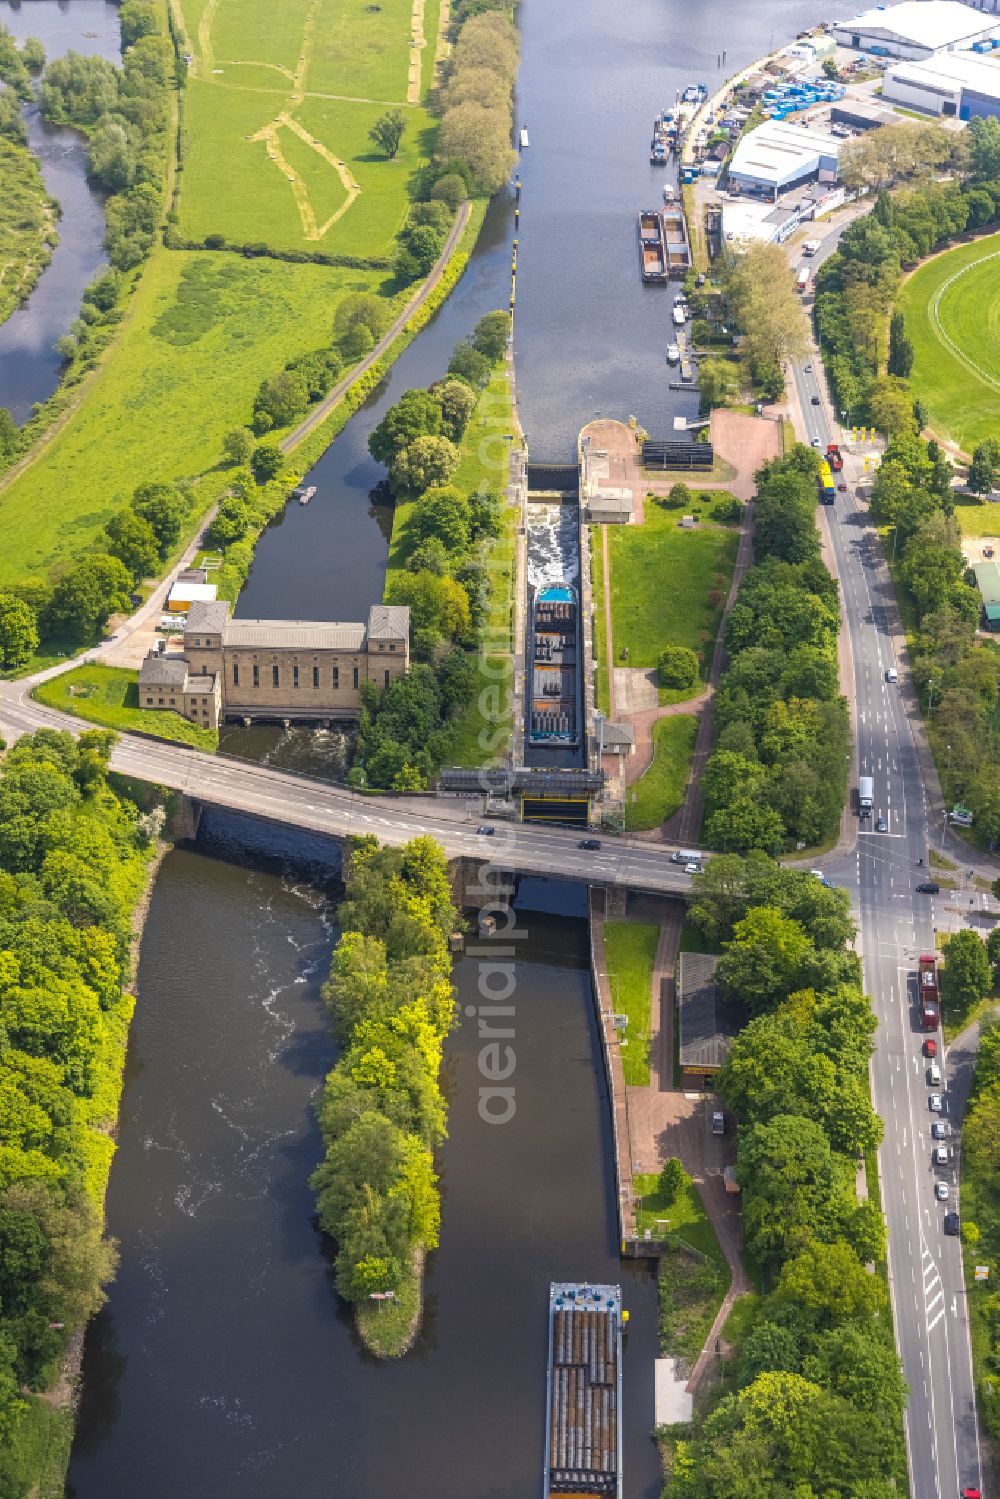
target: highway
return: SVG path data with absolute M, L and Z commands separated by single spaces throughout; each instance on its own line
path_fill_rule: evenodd
M 424 833 L 439 840 L 449 858 L 483 859 L 495 871 L 551 876 L 593 884 L 618 886 L 690 898 L 692 880 L 682 864 L 672 862 L 670 846 L 614 837 L 602 839 L 598 851 L 578 847 L 587 831 L 496 821 L 493 837 L 476 833 L 483 821 L 479 801 L 405 797 L 381 799 L 255 764 L 213 755 L 169 743 L 122 734 L 112 754 L 112 769 L 186 793 L 190 798 L 337 837 L 375 833 L 384 843 L 399 844 Z M 0 683 L 0 730 L 8 741 L 43 726 L 79 733 L 89 725 L 31 700 L 28 681 Z
M 980 1457 L 960 1239 L 944 1234 L 944 1212 L 958 1208 L 958 1168 L 932 1169 L 930 1092 L 916 1005 L 915 969 L 919 953 L 935 951 L 936 900 L 915 887 L 929 877 L 927 862 L 933 831 L 909 716 L 917 711 L 898 652 L 902 642 L 887 562 L 857 490 L 864 472 L 861 454 L 847 454 L 843 475 L 848 490 L 820 512 L 827 523 L 853 658 L 857 761 L 856 773 L 874 777 L 874 813 L 859 829 L 855 849 L 846 859 L 826 865 L 834 881 L 850 889 L 858 911 L 865 982 L 880 1022 L 871 1070 L 874 1104 L 886 1127 L 878 1160 L 889 1239 L 889 1265 L 897 1341 L 908 1388 L 907 1439 L 912 1499 L 957 1499 L 963 1486 L 981 1487 Z M 825 446 L 841 437 L 840 427 L 831 423 L 818 353 L 794 369 L 801 438 Z M 942 1062 L 945 1117 L 954 1132 L 948 1143 L 960 1149 L 960 1109 L 968 1078 L 957 1088 L 946 1058 Z M 934 1181 L 948 1182 L 949 1201 L 935 1200 Z M 899 685 L 885 681 L 890 665 L 899 669 Z M 875 831 L 878 817 L 885 818 L 886 832 Z M 823 247 L 830 254 L 836 234 Z

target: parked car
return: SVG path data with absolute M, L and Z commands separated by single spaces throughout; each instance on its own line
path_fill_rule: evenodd
M 939 1140 L 947 1138 L 950 1131 L 948 1123 L 943 1120 L 936 1120 L 932 1122 L 931 1129 L 932 1138 Z
M 937 1062 L 933 1061 L 928 1068 L 927 1073 L 927 1081 L 929 1086 L 934 1087 L 940 1087 L 941 1083 L 941 1071 Z
M 917 884 L 915 888 L 917 893 L 928 894 L 936 894 L 940 892 L 940 887 L 938 883 L 934 881 L 925 881 Z
M 713 1111 L 712 1118 L 712 1133 L 715 1135 L 725 1135 L 725 1117 L 723 1111 Z
M 924 1042 L 923 1049 L 924 1055 L 931 1059 L 937 1056 L 937 1043 L 936 1039 L 932 1037 L 928 1037 Z
M 481 836 L 495 836 L 495 828 L 491 825 L 482 825 L 477 828 L 477 834 Z
M 815 437 L 811 439 L 811 446 L 818 449 L 821 445 L 821 441 L 819 437 Z
M 960 1222 L 958 1212 L 950 1211 L 944 1215 L 943 1226 L 946 1235 L 957 1236 L 960 1231 Z
M 943 1110 L 943 1099 L 940 1093 L 934 1092 L 929 1095 L 929 1107 L 932 1112 L 939 1113 Z
M 932 1152 L 932 1163 L 937 1166 L 946 1166 L 951 1163 L 952 1155 L 950 1147 L 943 1145 L 937 1145 Z
M 819 395 L 814 394 L 811 398 L 811 404 L 815 406 L 820 406 L 821 402 Z
M 600 850 L 601 846 L 601 841 L 593 838 L 588 838 L 579 840 L 578 847 L 585 850 L 594 851 Z
M 690 862 L 685 865 L 685 872 L 689 874 L 698 874 L 702 872 L 702 869 L 700 864 L 696 862 Z
M 940 1201 L 947 1201 L 949 1197 L 949 1187 L 947 1183 L 943 1181 L 936 1181 L 934 1189 L 936 1199 Z

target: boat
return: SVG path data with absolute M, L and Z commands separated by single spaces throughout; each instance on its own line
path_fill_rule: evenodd
M 642 280 L 648 283 L 665 283 L 667 279 L 667 263 L 660 214 L 655 210 L 643 210 L 638 217 L 638 226 Z
M 520 144 L 521 148 L 526 148 L 530 146 L 528 131 L 526 126 L 522 126 L 520 132 Z
M 529 681 L 529 743 L 569 746 L 579 743 L 578 688 L 579 649 L 578 644 L 579 620 L 578 595 L 573 587 L 563 584 L 540 587 L 535 591 L 531 611 L 531 647 Z
M 676 186 L 672 183 L 668 182 L 663 185 L 663 196 L 665 204 L 672 204 L 676 202 L 677 194 Z
M 683 279 L 691 268 L 692 262 L 691 252 L 683 206 L 676 203 L 664 207 L 660 214 L 662 240 L 664 248 L 668 277 Z
M 685 307 L 683 303 L 675 303 L 672 312 L 674 326 L 679 328 L 684 326 L 686 319 Z
M 604 1499 L 622 1499 L 622 1343 L 623 1321 L 620 1286 L 573 1283 L 551 1283 L 549 1297 L 546 1397 L 547 1408 L 543 1499 L 600 1496 Z
M 317 488 L 314 485 L 297 491 L 297 496 L 299 504 L 304 506 L 308 505 L 317 492 Z
M 667 362 L 671 365 L 675 365 L 679 362 L 680 356 L 680 351 L 677 343 L 672 342 L 667 346 L 666 356 Z

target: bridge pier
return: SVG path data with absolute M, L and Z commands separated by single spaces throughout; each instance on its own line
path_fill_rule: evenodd
M 453 897 L 459 908 L 480 910 L 492 907 L 506 908 L 512 901 L 516 884 L 516 875 L 510 871 L 490 866 L 487 861 L 463 855 L 450 861 L 448 867 Z
M 170 820 L 170 829 L 174 837 L 179 841 L 194 841 L 197 837 L 203 809 L 201 803 L 182 793 L 178 798 Z
M 604 899 L 604 914 L 606 918 L 623 919 L 627 916 L 628 894 L 628 888 L 621 886 L 613 885 L 604 887 L 603 891 Z

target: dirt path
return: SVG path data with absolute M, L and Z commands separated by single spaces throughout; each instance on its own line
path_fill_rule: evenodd
M 723 1183 L 720 1178 L 713 1178 L 698 1183 L 698 1191 L 730 1268 L 731 1282 L 689 1378 L 686 1388 L 689 1393 L 694 1392 L 715 1352 L 716 1344 L 735 1301 L 751 1289 L 749 1280 L 744 1270 L 740 1254 L 740 1220 L 738 1215 L 729 1210 Z

